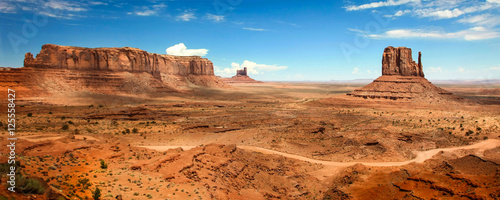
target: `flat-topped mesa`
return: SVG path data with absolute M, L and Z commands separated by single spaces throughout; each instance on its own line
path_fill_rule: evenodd
M 187 76 L 190 75 L 214 75 L 213 65 L 211 61 L 205 58 L 198 56 L 176 56 L 151 53 L 135 48 L 126 47 L 120 48 L 89 48 L 66 46 L 62 46 L 50 44 L 45 44 L 35 59 L 31 53 L 26 53 L 24 63 L 24 67 L 43 68 L 68 69 L 75 70 L 99 70 L 116 71 L 139 72 L 146 72 L 156 76 L 160 74 Z
M 389 75 L 412 76 L 416 76 L 425 77 L 422 69 L 421 58 L 421 54 L 419 51 L 418 64 L 413 61 L 412 56 L 412 49 L 404 47 L 399 47 L 395 48 L 395 47 L 390 46 L 385 49 L 383 54 L 382 63 L 382 75 Z

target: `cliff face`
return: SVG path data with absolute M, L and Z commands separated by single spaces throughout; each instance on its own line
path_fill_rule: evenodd
M 425 77 L 422 69 L 421 58 L 421 53 L 419 52 L 418 64 L 413 61 L 412 56 L 412 49 L 404 47 L 399 47 L 395 48 L 390 46 L 385 49 L 383 54 L 382 63 L 382 75 L 391 75 L 410 76 L 414 76 Z
M 208 59 L 197 56 L 175 56 L 149 53 L 140 49 L 127 47 L 121 48 L 87 48 L 55 45 L 51 44 L 47 44 L 42 46 L 40 53 L 34 59 L 32 53 L 26 53 L 24 63 L 24 67 L 43 68 L 68 69 L 73 70 L 100 70 L 115 71 L 138 72 L 146 72 L 158 77 L 159 74 L 187 76 L 190 75 L 214 75 L 213 66 L 212 62 Z

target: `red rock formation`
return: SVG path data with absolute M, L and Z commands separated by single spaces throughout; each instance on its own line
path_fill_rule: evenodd
M 416 76 L 425 77 L 422 69 L 421 60 L 421 54 L 419 51 L 419 60 L 418 64 L 413 61 L 412 56 L 412 49 L 404 47 L 399 47 L 395 48 L 391 46 L 385 48 L 383 55 L 382 62 L 382 75 L 391 75 L 412 76 Z
M 121 48 L 89 48 L 62 46 L 47 44 L 42 46 L 40 53 L 34 58 L 32 53 L 26 53 L 24 63 L 25 67 L 16 69 L 4 68 L 0 69 L 0 89 L 14 87 L 20 91 L 20 95 L 27 98 L 36 97 L 45 97 L 53 95 L 76 95 L 71 93 L 85 93 L 89 92 L 103 94 L 155 94 L 189 89 L 192 84 L 196 85 L 214 87 L 222 87 L 226 85 L 214 75 L 213 65 L 210 60 L 196 56 L 175 56 L 150 53 L 139 49 L 127 47 Z
M 454 96 L 450 93 L 434 85 L 426 79 L 425 80 L 421 62 L 421 53 L 419 52 L 418 64 L 414 62 L 411 56 L 412 54 L 410 48 L 402 47 L 395 48 L 389 45 L 384 51 L 382 61 L 382 75 L 371 83 L 362 88 L 355 90 L 347 95 L 352 96 L 366 98 L 378 98 L 395 100 L 400 99 L 409 99 L 425 101 L 429 102 L 433 101 L 440 102 L 446 102 L 440 100 L 455 100 L 460 98 Z
M 243 70 L 237 70 L 237 74 L 235 75 L 247 76 L 247 69 L 245 66 Z
M 261 81 L 257 81 L 251 78 L 247 75 L 247 69 L 245 66 L 244 69 L 236 71 L 236 75 L 230 78 L 226 78 L 222 79 L 225 83 L 233 84 L 246 83 L 262 83 Z
M 87 48 L 55 45 L 51 44 L 44 44 L 39 54 L 34 59 L 32 53 L 26 53 L 24 63 L 24 67 L 45 68 L 49 68 L 77 70 L 99 70 L 116 71 L 139 72 L 146 72 L 155 75 L 163 74 L 184 76 L 193 75 L 214 75 L 213 66 L 212 62 L 208 59 L 197 56 L 174 56 L 151 53 L 135 48 L 126 47 L 122 48 Z

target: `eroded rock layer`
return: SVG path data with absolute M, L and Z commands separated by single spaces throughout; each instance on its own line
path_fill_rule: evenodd
M 194 85 L 214 87 L 224 86 L 224 83 L 214 76 L 213 65 L 210 60 L 196 56 L 175 56 L 150 53 L 136 48 L 125 47 L 121 48 L 88 48 L 63 46 L 47 44 L 42 46 L 40 53 L 34 58 L 31 53 L 26 53 L 23 68 L 1 68 L 0 73 L 0 88 L 14 87 L 21 91 L 23 97 L 44 97 L 48 95 L 88 92 L 107 94 L 154 94 L 160 92 L 168 92 L 188 89 Z
M 262 83 L 261 81 L 257 81 L 249 77 L 247 72 L 247 68 L 245 66 L 244 69 L 236 71 L 236 75 L 230 78 L 223 78 L 222 80 L 226 83 L 231 84 L 250 83 Z
M 170 75 L 179 75 L 183 76 L 194 75 L 214 75 L 213 66 L 212 62 L 208 59 L 197 56 L 175 56 L 150 53 L 140 49 L 127 47 L 121 48 L 86 48 L 80 47 L 62 46 L 50 44 L 45 44 L 35 59 L 31 53 L 26 53 L 24 63 L 24 67 L 44 68 L 88 70 L 102 70 L 115 71 L 138 72 L 146 72 L 155 75 L 162 73 Z
M 419 52 L 418 64 L 412 58 L 411 48 L 399 47 L 395 48 L 389 45 L 384 51 L 382 58 L 382 75 L 371 83 L 362 88 L 355 90 L 347 95 L 357 97 L 379 99 L 389 99 L 393 100 L 402 99 L 417 99 L 430 102 L 444 100 L 459 99 L 450 93 L 434 85 L 426 79 L 424 77 L 421 60 L 421 53 Z
M 395 47 L 390 46 L 385 49 L 383 54 L 382 63 L 382 75 L 393 75 L 410 76 L 414 76 L 425 77 L 422 69 L 421 58 L 421 53 L 419 52 L 418 64 L 413 61 L 412 56 L 412 49 L 404 47 L 399 47 L 395 48 Z

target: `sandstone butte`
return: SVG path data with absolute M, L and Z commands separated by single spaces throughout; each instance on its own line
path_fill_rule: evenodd
M 67 91 L 87 91 L 99 93 L 141 93 L 165 91 L 175 91 L 181 89 L 187 89 L 193 85 L 217 87 L 226 85 L 214 75 L 213 63 L 208 59 L 197 56 L 177 56 L 149 53 L 140 49 L 127 47 L 119 48 L 88 48 L 45 44 L 35 58 L 32 53 L 25 53 L 24 68 L 4 68 L 0 70 L 0 77 L 4 81 L 0 81 L 0 87 L 10 87 L 14 86 L 24 91 L 26 96 L 42 96 L 53 93 L 63 93 Z
M 230 84 L 247 83 L 262 83 L 261 81 L 257 81 L 249 77 L 248 74 L 247 67 L 244 67 L 244 68 L 240 70 L 236 70 L 236 75 L 230 78 L 227 78 L 221 79 L 225 82 Z
M 390 46 L 384 49 L 382 60 L 382 75 L 371 83 L 359 89 L 357 89 L 347 95 L 355 97 L 361 97 L 366 99 L 370 98 L 375 99 L 389 99 L 393 100 L 402 99 L 408 99 L 431 103 L 438 102 L 444 103 L 450 100 L 458 100 L 459 98 L 444 90 L 434 85 L 425 78 L 421 59 L 422 55 L 419 51 L 418 63 L 415 62 L 412 57 L 412 51 L 410 48 L 402 47 L 394 47 Z

